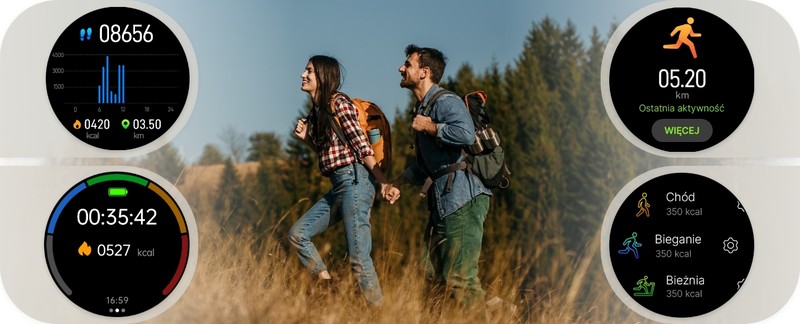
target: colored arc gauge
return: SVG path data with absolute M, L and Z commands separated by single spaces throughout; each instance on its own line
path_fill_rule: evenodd
M 100 174 L 84 180 L 67 191 L 56 205 L 47 224 L 44 242 L 47 265 L 55 283 L 68 299 L 85 310 L 100 315 L 112 317 L 132 316 L 150 310 L 170 295 L 183 277 L 189 256 L 190 239 L 184 214 L 174 200 L 162 187 L 146 178 L 129 173 L 116 172 Z

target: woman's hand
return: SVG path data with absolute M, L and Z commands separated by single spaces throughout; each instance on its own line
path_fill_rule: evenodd
M 400 190 L 396 187 L 389 183 L 385 183 L 381 184 L 381 194 L 384 200 L 385 200 L 391 204 L 395 204 L 394 203 L 400 196 Z
M 307 132 L 307 123 L 305 119 L 299 119 L 297 122 L 294 132 L 294 135 L 298 137 L 300 139 L 304 141 L 305 141 L 306 136 Z

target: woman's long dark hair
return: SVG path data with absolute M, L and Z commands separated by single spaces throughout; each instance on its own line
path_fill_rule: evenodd
M 318 146 L 329 142 L 332 124 L 334 110 L 331 106 L 331 99 L 333 95 L 339 91 L 342 81 L 341 74 L 341 66 L 335 58 L 322 55 L 315 55 L 308 60 L 314 66 L 314 71 L 317 81 L 317 89 L 316 102 L 314 102 L 314 106 L 319 108 L 316 120 L 314 126 L 314 139 Z

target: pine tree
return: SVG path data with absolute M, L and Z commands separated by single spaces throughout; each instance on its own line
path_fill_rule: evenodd
M 245 203 L 242 186 L 238 175 L 231 157 L 226 159 L 217 190 L 219 194 L 216 198 L 214 210 L 214 213 L 222 229 L 229 233 L 238 231 L 244 222 L 245 208 L 243 207 Z
M 282 158 L 284 155 L 281 139 L 275 133 L 269 132 L 258 132 L 253 134 L 249 138 L 249 144 L 247 161 L 260 161 L 270 159 Z
M 512 144 L 504 147 L 512 158 L 509 167 L 515 171 L 513 192 L 510 198 L 510 207 L 518 217 L 525 219 L 529 217 L 543 217 L 556 210 L 559 195 L 558 180 L 560 176 L 559 168 L 561 164 L 556 138 L 553 138 L 555 131 L 548 110 L 555 99 L 548 90 L 541 68 L 540 60 L 533 48 L 536 30 L 534 29 L 529 36 L 522 53 L 516 62 L 514 68 L 507 70 L 505 79 L 507 84 L 510 108 L 508 112 L 509 122 L 514 124 L 507 136 Z
M 139 161 L 138 165 L 155 173 L 160 175 L 172 183 L 176 183 L 179 179 L 185 167 L 184 163 L 178 152 L 172 144 L 168 143 L 157 150 L 146 155 L 144 159 Z
M 221 152 L 215 145 L 211 144 L 206 144 L 204 147 L 200 157 L 196 165 L 210 165 L 221 164 L 225 162 L 225 157 Z

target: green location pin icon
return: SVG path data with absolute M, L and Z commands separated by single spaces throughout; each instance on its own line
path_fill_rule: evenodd
M 127 119 L 123 119 L 121 123 L 122 127 L 125 129 L 127 129 L 130 125 L 130 121 Z

